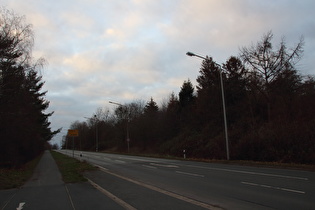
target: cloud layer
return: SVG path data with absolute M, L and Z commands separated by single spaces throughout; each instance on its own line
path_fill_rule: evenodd
M 315 65 L 312 61 L 315 55 L 315 17 L 314 12 L 315 2 L 311 0 L 294 1 L 290 0 L 276 0 L 256 1 L 240 0 L 236 1 L 222 0 L 162 0 L 158 1 L 150 0 L 69 0 L 65 1 L 61 0 L 50 1 L 46 0 L 3 0 L 2 5 L 20 15 L 25 15 L 27 22 L 32 24 L 35 32 L 35 45 L 33 53 L 34 58 L 44 57 L 48 61 L 48 65 L 43 69 L 43 76 L 46 83 L 44 87 L 48 91 L 47 98 L 51 103 L 49 108 L 56 113 L 50 118 L 53 130 L 63 126 L 63 131 L 54 141 L 58 141 L 68 128 L 71 122 L 92 116 L 98 107 L 111 106 L 107 101 L 111 100 L 123 103 L 129 103 L 136 99 L 149 100 L 151 96 L 159 103 L 172 92 L 178 93 L 183 81 L 190 78 L 193 83 L 198 75 L 201 61 L 184 55 L 188 50 L 205 55 L 212 56 L 217 62 L 222 63 L 232 55 L 238 55 L 240 46 L 248 46 L 256 42 L 268 31 L 272 30 L 275 36 L 274 42 L 278 43 L 284 35 L 288 46 L 293 47 L 303 34 L 305 41 L 305 55 L 298 67 L 302 74 L 315 74 Z

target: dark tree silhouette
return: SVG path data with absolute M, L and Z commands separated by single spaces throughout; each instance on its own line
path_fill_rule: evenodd
M 33 44 L 33 36 L 31 26 L 24 23 L 24 19 L 7 10 L 3 9 L 0 12 L 0 146 L 0 166 L 19 166 L 35 157 L 44 150 L 47 143 L 59 130 L 52 132 L 50 128 L 50 123 L 48 119 L 53 113 L 45 113 L 49 105 L 49 101 L 45 99 L 46 92 L 42 90 L 44 83 L 38 73 L 40 67 L 44 59 L 40 59 L 34 64 L 31 58 L 31 51 Z

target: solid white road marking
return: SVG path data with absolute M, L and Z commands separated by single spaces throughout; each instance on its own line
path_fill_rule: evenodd
M 89 179 L 88 180 L 91 184 L 92 185 L 101 192 L 114 201 L 126 209 L 131 210 L 136 210 L 136 208 L 135 208 L 121 199 L 111 193 L 100 186 L 98 185 L 94 182 Z
M 70 202 L 73 209 L 74 210 L 75 210 L 75 208 L 72 198 L 68 189 L 66 185 L 64 185 L 68 196 Z
M 201 201 L 194 200 L 190 198 L 174 193 L 148 184 L 135 180 L 123 176 L 109 171 L 105 171 L 101 170 L 104 172 L 112 175 L 125 180 L 133 183 L 147 188 L 164 194 L 180 200 L 196 205 L 202 207 L 206 209 L 214 209 L 212 210 L 222 209 L 218 207 L 210 204 L 199 202 Z
M 296 190 L 292 189 L 285 188 L 272 186 L 259 184 L 247 182 L 240 182 L 243 184 L 254 186 L 258 186 L 260 187 L 273 189 L 280 190 L 284 191 L 297 193 L 304 194 L 306 193 L 303 191 Z
M 25 202 L 21 202 L 23 203 L 19 203 L 19 207 L 15 209 L 18 210 L 22 210 L 24 205 L 25 205 Z
M 195 176 L 200 177 L 204 177 L 204 175 L 197 174 L 185 172 L 180 171 L 176 171 L 176 173 L 187 175 Z

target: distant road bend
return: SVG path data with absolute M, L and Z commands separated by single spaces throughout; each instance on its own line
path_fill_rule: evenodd
M 149 205 L 150 200 L 146 194 L 141 195 L 141 191 L 137 191 L 137 196 L 128 195 L 129 188 L 124 188 L 128 183 L 147 188 L 165 195 L 188 203 L 196 207 L 195 209 L 302 209 L 314 209 L 315 203 L 315 173 L 306 171 L 242 166 L 174 160 L 112 154 L 89 152 L 82 152 L 82 158 L 79 151 L 73 151 L 76 158 L 85 160 L 100 167 L 107 179 L 100 178 L 98 182 L 94 183 L 96 187 L 122 200 L 122 202 L 131 203 L 140 198 Z M 61 150 L 60 152 L 72 156 L 72 150 Z M 169 206 L 176 208 L 176 204 L 170 204 Z M 102 186 L 98 185 L 102 182 Z

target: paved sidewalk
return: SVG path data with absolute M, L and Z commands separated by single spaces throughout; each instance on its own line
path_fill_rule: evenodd
M 29 209 L 40 210 L 38 209 L 53 210 L 69 210 L 74 209 L 78 210 L 91 209 L 123 209 L 123 208 L 89 184 L 88 182 L 75 184 L 65 184 L 62 180 L 61 175 L 57 166 L 49 151 L 45 151 L 45 152 L 36 168 L 32 177 L 24 186 L 19 189 L 3 190 L 0 191 L 0 204 L 1 210 L 12 209 L 21 209 L 25 210 Z

